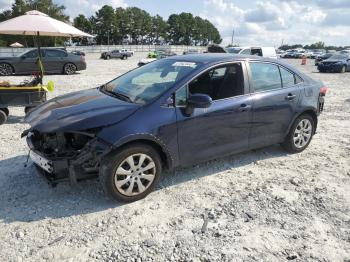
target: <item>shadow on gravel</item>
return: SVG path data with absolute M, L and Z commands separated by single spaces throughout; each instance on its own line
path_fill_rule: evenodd
M 61 183 L 57 187 L 53 188 L 46 183 L 36 172 L 35 168 L 30 163 L 27 168 L 24 165 L 28 156 L 23 155 L 5 159 L 0 161 L 0 219 L 8 223 L 19 221 L 23 222 L 38 221 L 47 218 L 61 218 L 74 216 L 101 211 L 111 208 L 117 208 L 124 204 L 109 200 L 104 194 L 97 179 L 80 182 L 75 187 L 67 183 Z M 238 167 L 248 165 L 256 161 L 283 156 L 287 154 L 278 146 L 273 146 L 267 148 L 231 156 L 218 160 L 209 161 L 192 167 L 184 168 L 179 168 L 172 172 L 166 172 L 160 181 L 159 185 L 156 190 L 179 184 L 191 180 L 211 175 Z
M 24 117 L 22 116 L 11 116 L 11 111 L 6 122 L 6 124 L 14 124 L 23 123 L 24 121 Z

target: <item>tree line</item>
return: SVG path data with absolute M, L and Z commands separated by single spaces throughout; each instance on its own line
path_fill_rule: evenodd
M 198 16 L 194 16 L 190 13 L 172 14 L 166 21 L 159 15 L 152 16 L 146 11 L 136 7 L 118 8 L 115 9 L 111 6 L 105 5 L 91 17 L 87 17 L 81 14 L 74 18 L 73 23 L 74 26 L 86 32 L 96 36 L 93 42 L 86 39 L 74 39 L 75 42 L 82 45 L 92 44 L 161 44 L 184 45 L 199 45 L 203 46 L 214 43 L 218 44 L 222 42 L 220 34 L 217 28 L 208 20 Z M 35 9 L 64 22 L 69 22 L 69 17 L 65 13 L 65 6 L 56 4 L 51 0 L 15 0 L 11 8 L 0 13 L 0 22 L 21 15 L 30 10 Z M 0 46 L 7 46 L 12 43 L 17 41 L 27 46 L 32 46 L 35 44 L 32 37 L 20 36 L 10 36 L 0 35 Z M 62 45 L 66 39 L 62 38 L 42 37 L 40 41 L 42 45 L 49 46 Z
M 350 48 L 350 46 L 331 46 L 333 45 L 327 46 L 324 42 L 320 41 L 321 42 L 317 42 L 310 45 L 306 45 L 298 44 L 290 45 L 284 44 L 286 45 L 281 45 L 278 49 L 286 51 L 286 50 L 293 49 L 301 48 L 306 49 L 315 49 L 334 50 L 338 50 L 336 51 L 343 50 L 349 48 Z

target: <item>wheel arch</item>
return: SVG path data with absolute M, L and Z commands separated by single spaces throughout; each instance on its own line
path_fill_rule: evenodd
M 298 117 L 305 114 L 309 115 L 313 118 L 315 126 L 314 131 L 314 135 L 316 132 L 318 121 L 318 115 L 314 109 L 310 108 L 303 110 L 295 115 L 288 128 L 286 135 L 288 134 L 293 124 Z
M 123 149 L 124 147 L 129 146 L 133 144 L 146 144 L 152 147 L 158 152 L 161 159 L 163 165 L 166 169 L 170 169 L 172 168 L 174 163 L 173 158 L 170 152 L 162 141 L 156 137 L 152 135 L 148 135 L 142 134 L 144 135 L 138 135 L 125 138 L 119 141 L 118 143 L 114 144 L 112 150 L 108 152 L 107 156 L 108 155 L 114 154 Z

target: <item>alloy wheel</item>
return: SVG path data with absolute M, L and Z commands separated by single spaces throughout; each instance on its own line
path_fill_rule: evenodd
M 13 69 L 12 68 L 9 64 L 3 63 L 4 64 L 0 64 L 0 75 L 7 76 L 7 75 L 11 75 L 13 73 Z
M 142 193 L 148 189 L 151 185 L 155 178 L 156 172 L 156 166 L 154 160 L 149 156 L 143 153 L 131 155 L 124 159 L 118 167 L 115 173 L 115 185 L 118 191 L 122 194 L 126 196 L 133 196 L 138 195 Z
M 65 67 L 65 73 L 68 75 L 74 74 L 76 70 L 76 66 L 74 64 L 68 63 L 70 64 L 66 64 Z
M 312 125 L 309 119 L 302 119 L 299 123 L 295 129 L 293 137 L 293 140 L 295 147 L 300 148 L 298 149 L 302 148 L 307 145 L 311 138 L 312 134 Z

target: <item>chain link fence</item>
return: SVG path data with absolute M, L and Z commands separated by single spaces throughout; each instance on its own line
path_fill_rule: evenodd
M 110 51 L 116 49 L 126 49 L 130 51 L 139 52 L 148 52 L 153 51 L 157 49 L 166 49 L 181 55 L 185 51 L 191 49 L 195 49 L 199 51 L 199 52 L 203 52 L 207 50 L 207 47 L 199 46 L 172 45 L 164 45 L 160 46 L 154 45 L 96 45 L 94 46 L 74 46 L 66 47 L 66 50 L 70 52 L 73 51 L 82 51 L 86 53 L 101 53 L 106 51 Z M 13 56 L 19 55 L 19 54 L 34 48 L 0 48 L 0 57 Z M 60 48 L 59 46 L 54 48 Z

